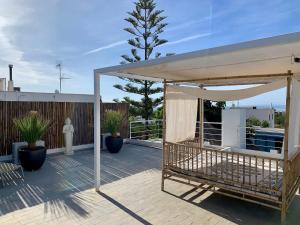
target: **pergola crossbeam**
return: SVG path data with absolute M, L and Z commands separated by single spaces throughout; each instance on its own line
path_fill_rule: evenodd
M 275 78 L 277 79 L 286 77 L 291 76 L 291 72 L 289 71 L 286 73 L 270 74 L 252 75 L 231 76 L 223 77 L 210 77 L 198 79 L 184 80 L 178 80 L 166 81 L 166 83 L 201 83 L 201 82 L 205 84 L 205 82 L 211 81 L 228 81 L 232 80 L 249 79 L 249 83 L 247 84 L 256 84 L 260 81 L 256 81 L 259 79 L 263 79 L 262 80 L 267 78 L 272 79 L 270 78 Z M 224 85 L 228 85 L 226 84 L 228 83 L 224 82 Z M 252 79 L 254 83 L 250 83 L 252 82 Z

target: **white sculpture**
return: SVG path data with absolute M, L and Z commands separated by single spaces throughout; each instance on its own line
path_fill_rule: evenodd
M 72 144 L 73 146 L 73 138 L 74 128 L 71 122 L 70 118 L 66 118 L 64 128 L 63 126 L 63 130 L 65 141 L 65 154 L 68 155 L 72 155 L 73 153 Z

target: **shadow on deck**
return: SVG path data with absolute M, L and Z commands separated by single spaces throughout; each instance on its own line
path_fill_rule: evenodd
M 82 191 L 93 188 L 94 184 L 94 172 L 93 168 L 94 162 L 93 153 L 93 149 L 76 152 L 73 156 L 66 156 L 61 154 L 48 156 L 46 161 L 42 168 L 38 171 L 32 172 L 25 172 L 25 180 L 7 180 L 6 185 L 0 189 L 0 216 L 17 210 L 34 206 L 45 202 L 44 211 L 59 216 L 66 213 L 73 214 L 84 217 L 89 214 L 88 206 L 89 202 L 89 196 L 80 194 Z M 101 151 L 101 184 L 107 184 L 143 171 L 153 169 L 160 170 L 161 151 L 150 148 L 125 144 L 121 152 L 117 154 L 111 154 L 106 151 Z
M 221 217 L 236 224 L 247 225 L 259 224 L 270 225 L 280 224 L 280 212 L 274 209 L 268 208 L 254 203 L 250 203 L 242 200 L 229 197 L 216 193 L 212 193 L 208 191 L 194 187 L 189 186 L 184 190 L 172 192 L 173 187 L 170 192 L 168 189 L 172 184 L 173 181 L 168 181 L 168 186 L 164 192 L 183 201 L 201 208 Z M 287 224 L 295 225 L 296 224 L 300 224 L 300 216 L 298 210 L 300 207 L 300 196 L 296 195 L 293 202 L 289 208 L 287 216 Z
M 160 170 L 161 162 L 161 151 L 156 149 L 132 145 L 125 145 L 120 154 L 113 154 L 103 151 L 101 155 L 101 184 L 108 184 L 103 186 L 102 193 L 96 194 L 93 188 L 94 183 L 93 158 L 93 150 L 79 151 L 72 156 L 56 155 L 49 156 L 44 166 L 37 172 L 25 172 L 25 181 L 20 180 L 15 183 L 11 182 L 0 189 L 0 222 L 13 220 L 13 224 L 18 224 L 19 220 L 23 220 L 30 224 L 33 220 L 36 224 L 45 224 L 48 220 L 55 224 L 60 224 L 67 220 L 73 224 L 94 224 L 101 221 L 105 224 L 201 224 L 241 224 L 245 225 L 262 224 L 267 225 L 280 224 L 280 212 L 272 209 L 217 194 L 212 194 L 206 191 L 168 180 L 166 181 L 165 192 L 160 192 L 161 176 Z M 288 211 L 287 222 L 292 225 L 299 224 L 300 218 L 298 211 L 300 207 L 300 196 L 297 194 Z

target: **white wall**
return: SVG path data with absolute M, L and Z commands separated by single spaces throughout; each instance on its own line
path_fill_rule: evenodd
M 245 149 L 246 147 L 246 109 L 224 109 L 226 110 L 222 110 L 222 146 L 237 147 L 235 148 Z
M 93 103 L 94 97 L 93 95 L 77 94 L 69 94 L 45 93 L 25 92 L 10 92 L 6 91 L 4 92 L 0 92 L 0 101 L 26 101 L 47 102 L 88 102 Z
M 246 113 L 246 118 L 248 119 L 250 117 L 255 117 L 261 121 L 265 120 L 269 122 L 270 126 L 270 128 L 274 128 L 275 110 L 273 109 L 259 109 L 247 108 Z

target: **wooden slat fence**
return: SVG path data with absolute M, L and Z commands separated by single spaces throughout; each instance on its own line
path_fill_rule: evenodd
M 75 130 L 74 137 L 74 145 L 80 145 L 93 143 L 93 126 L 94 128 L 93 119 L 93 103 L 71 102 L 27 102 L 5 101 L 0 101 L 0 156 L 8 155 L 11 154 L 11 146 L 13 142 L 21 141 L 19 133 L 14 126 L 12 120 L 15 118 L 22 116 L 32 110 L 38 111 L 41 116 L 51 121 L 51 125 L 42 139 L 46 142 L 46 147 L 50 149 L 64 147 L 64 140 L 62 130 L 65 118 L 70 117 Z M 101 103 L 101 121 L 103 121 L 103 115 L 106 110 L 116 110 L 121 112 L 124 116 L 123 125 L 121 131 L 121 136 L 125 138 L 128 137 L 128 104 L 124 103 Z M 103 128 L 101 132 L 105 132 Z

